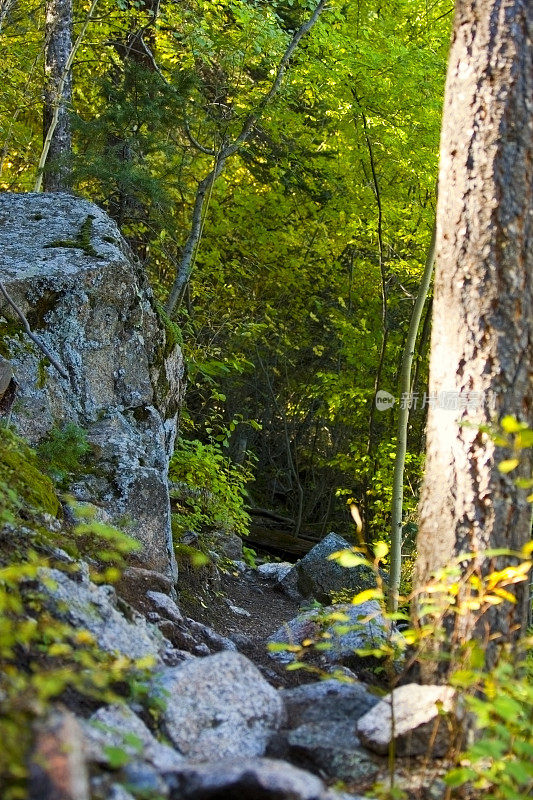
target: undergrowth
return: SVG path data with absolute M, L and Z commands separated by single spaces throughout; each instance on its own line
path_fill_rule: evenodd
M 246 485 L 252 478 L 250 470 L 245 466 L 233 464 L 223 453 L 221 447 L 217 442 L 204 444 L 198 440 L 188 441 L 180 438 L 170 463 L 169 474 L 170 480 L 177 484 L 184 484 L 188 487 L 201 487 L 195 492 L 180 492 L 179 486 L 174 489 L 172 493 L 176 501 L 176 511 L 173 516 L 173 529 L 177 542 L 185 531 L 199 532 L 211 528 L 244 536 L 248 533 L 249 517 L 245 509 Z
M 116 576 L 124 555 L 137 545 L 118 530 L 95 522 L 92 509 L 74 508 L 78 523 L 69 527 L 61 520 L 62 506 L 51 479 L 40 470 L 38 456 L 27 444 L 6 428 L 0 427 L 0 695 L 2 702 L 0 765 L 0 783 L 3 800 L 21 800 L 27 796 L 27 757 L 31 746 L 33 721 L 46 714 L 52 701 L 66 696 L 100 702 L 113 702 L 130 693 L 135 693 L 146 678 L 146 671 L 151 665 L 148 659 L 135 661 L 101 651 L 89 631 L 74 628 L 54 615 L 47 607 L 42 589 L 44 584 L 53 590 L 47 571 L 49 567 L 71 572 L 78 569 L 75 561 L 65 558 L 57 548 L 86 554 L 94 570 L 107 580 Z

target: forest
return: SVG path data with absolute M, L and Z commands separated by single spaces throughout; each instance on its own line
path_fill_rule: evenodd
M 182 421 L 182 435 L 246 468 L 255 481 L 247 486 L 251 507 L 265 507 L 292 520 L 295 536 L 301 528 L 347 531 L 351 525 L 346 502 L 351 497 L 362 503 L 369 535 L 380 539 L 387 531 L 397 424 L 394 413 L 370 412 L 378 388 L 397 394 L 403 345 L 433 228 L 441 110 L 452 10 L 449 3 L 397 3 L 382 9 L 375 3 L 332 4 L 295 50 L 279 93 L 261 110 L 291 36 L 310 16 L 311 3 L 206 3 L 182 4 L 105 3 L 95 9 L 74 64 L 72 83 L 72 150 L 61 154 L 61 169 L 69 171 L 69 186 L 105 207 L 145 265 L 162 304 L 166 304 L 190 230 L 198 184 L 209 175 L 224 149 L 238 138 L 250 115 L 259 114 L 251 132 L 207 190 L 200 221 L 201 233 L 193 249 L 190 278 L 172 316 L 182 331 L 188 366 L 187 404 Z M 16 4 L 3 26 L 6 82 L 3 92 L 2 190 L 32 191 L 42 146 L 44 7 Z M 415 391 L 420 399 L 412 414 L 406 461 L 406 523 L 413 525 L 421 468 L 430 306 L 426 307 L 416 353 Z M 87 8 L 74 9 L 74 36 L 84 23 Z
M 374 583 L 359 586 L 352 603 L 378 602 L 389 629 L 402 630 L 403 677 L 397 669 L 399 645 L 390 638 L 358 653 L 382 662 L 380 691 L 407 683 L 450 685 L 465 695 L 480 730 L 456 744 L 439 795 L 387 785 L 362 787 L 373 797 L 450 797 L 522 800 L 533 792 L 533 715 L 531 631 L 533 376 L 533 8 L 526 0 L 241 0 L 0 0 L 0 46 L 4 74 L 0 94 L 0 197 L 70 197 L 96 204 L 115 224 L 150 287 L 122 288 L 124 319 L 142 294 L 164 333 L 164 355 L 183 352 L 178 434 L 168 461 L 171 536 L 180 575 L 175 586 L 189 617 L 211 624 L 208 610 L 221 599 L 192 575 L 232 572 L 216 536 L 237 537 L 246 568 L 303 560 L 334 531 L 346 544 L 329 561 L 375 572 Z M 70 497 L 96 500 L 78 489 L 105 445 L 92 429 L 105 414 L 95 411 L 88 425 L 76 405 L 33 436 L 9 390 L 27 380 L 24 368 L 17 376 L 21 319 L 36 348 L 37 383 L 61 379 L 68 350 L 54 345 L 53 308 L 64 289 L 22 294 L 8 254 L 0 257 L 0 411 L 3 434 L 0 521 L 5 528 L 41 530 L 43 511 L 68 521 Z M 64 635 L 16 628 L 29 612 L 22 587 L 49 551 L 12 558 L 4 529 L 0 543 L 0 606 L 9 620 L 0 628 L 1 696 L 10 699 L 3 714 L 8 739 L 21 724 L 30 730 L 50 699 L 63 697 L 68 680 L 43 691 L 11 679 L 36 646 Z M 111 519 L 116 535 L 82 517 L 83 537 L 102 535 L 124 569 L 130 563 L 123 533 L 135 535 L 135 512 L 127 504 Z M 43 245 L 97 262 L 113 235 L 92 246 L 100 220 L 89 214 L 77 232 Z M 10 800 L 89 800 L 83 793 L 27 793 L 25 768 L 12 769 L 0 758 L 0 773 Z M 308 649 L 329 645 L 310 641 L 297 647 L 296 666 L 318 673 Z M 236 794 L 188 794 L 184 786 L 145 798 L 241 797 Z M 76 557 L 112 562 L 76 543 Z M 145 426 L 146 402 L 130 413 Z M 22 684 L 29 703 L 13 702 Z M 149 456 L 134 463 L 139 471 L 152 465 Z M 254 791 L 242 797 L 286 797 Z M 345 589 L 327 605 L 347 601 Z M 136 375 L 135 355 L 124 374 Z M 45 485 L 57 500 L 42 500 Z M 29 480 L 18 462 L 31 464 Z M 0 228 L 10 215 L 0 207 Z M 11 431 L 27 437 L 35 453 Z M 92 489 L 102 491 L 94 470 Z

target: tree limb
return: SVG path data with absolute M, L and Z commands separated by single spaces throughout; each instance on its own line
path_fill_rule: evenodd
M 29 337 L 42 352 L 63 378 L 68 379 L 68 373 L 64 368 L 55 358 L 43 342 L 33 333 L 26 317 L 22 311 L 11 298 L 2 282 L 0 282 L 0 291 L 10 306 L 18 316 L 22 322 L 26 332 Z
M 409 416 L 409 404 L 408 399 L 411 388 L 411 371 L 420 321 L 431 281 L 435 259 L 436 237 L 436 222 L 433 227 L 432 239 L 427 255 L 423 274 L 412 313 L 402 360 L 400 388 L 400 398 L 404 397 L 407 401 L 400 405 L 398 425 L 398 438 L 394 469 L 392 503 L 391 538 L 390 565 L 388 607 L 389 611 L 396 611 L 398 606 L 398 598 L 401 574 L 402 528 L 403 512 L 403 488 Z
M 200 242 L 205 218 L 204 205 L 211 193 L 213 185 L 223 170 L 227 159 L 236 154 L 252 133 L 254 126 L 268 105 L 279 91 L 290 60 L 303 36 L 309 32 L 325 9 L 327 0 L 320 0 L 310 18 L 296 31 L 281 60 L 271 87 L 259 103 L 255 111 L 250 114 L 244 122 L 240 133 L 233 142 L 222 147 L 218 154 L 211 153 L 215 158 L 215 167 L 199 182 L 196 195 L 190 232 L 186 242 L 176 277 L 166 304 L 166 312 L 170 316 L 180 302 L 191 273 L 196 253 Z M 204 152 L 209 152 L 191 138 L 190 132 L 185 131 L 194 146 Z
M 212 148 L 208 148 L 202 145 L 197 140 L 192 134 L 186 115 L 184 118 L 184 126 L 186 135 L 190 142 L 196 149 L 205 154 L 213 156 L 216 156 L 216 151 Z

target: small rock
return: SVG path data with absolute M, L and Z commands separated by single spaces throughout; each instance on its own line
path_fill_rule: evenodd
M 205 657 L 211 655 L 211 651 L 207 645 L 203 643 L 193 646 L 193 655 L 200 657 Z
M 129 603 L 133 608 L 142 613 L 153 610 L 153 603 L 147 599 L 146 594 L 150 590 L 159 592 L 169 596 L 175 596 L 175 592 L 172 580 L 162 573 L 157 571 L 134 567 L 129 566 L 124 570 L 120 579 L 115 586 L 118 595 Z
M 172 748 L 158 741 L 139 717 L 125 705 L 114 705 L 107 707 L 103 707 L 93 714 L 89 721 L 82 723 L 86 742 L 86 751 L 88 760 L 109 765 L 109 748 L 122 750 L 134 762 L 147 761 L 157 770 L 164 772 L 180 767 L 185 759 Z
M 228 608 L 236 615 L 246 617 L 250 617 L 251 613 L 245 609 L 238 606 L 232 604 L 231 601 L 227 601 Z
M 111 787 L 108 794 L 108 800 L 136 800 L 121 784 L 114 783 Z
M 230 638 L 239 650 L 243 650 L 249 647 L 253 644 L 253 639 L 249 636 L 240 632 L 231 633 Z
M 165 618 L 175 622 L 181 622 L 183 619 L 181 612 L 174 600 L 166 594 L 158 591 L 151 591 L 146 592 L 146 596 L 158 613 Z
M 240 653 L 224 652 L 173 668 L 164 670 L 156 680 L 153 691 L 165 699 L 167 705 L 163 715 L 165 729 L 174 746 L 191 761 L 201 762 L 234 757 L 244 758 L 264 755 L 270 736 L 282 723 L 283 707 L 279 693 L 268 684 L 254 665 Z
M 450 745 L 451 738 L 448 723 L 454 716 L 456 693 L 452 687 L 436 685 L 421 685 L 412 683 L 397 688 L 357 721 L 357 729 L 358 735 L 364 745 L 375 752 L 384 755 L 388 753 L 393 734 L 392 707 L 394 711 L 394 731 L 395 751 L 398 756 L 426 755 L 430 752 L 433 757 L 441 757 L 445 755 Z M 441 712 L 452 714 L 446 718 Z
M 169 787 L 157 769 L 146 763 L 141 761 L 128 763 L 122 770 L 125 784 L 137 798 L 166 798 L 169 794 Z
M 232 651 L 236 651 L 237 649 L 234 643 L 228 638 L 217 633 L 210 627 L 189 618 L 186 618 L 184 622 L 192 636 L 202 641 L 214 652 L 219 652 L 227 650 Z
M 260 565 L 257 569 L 258 573 L 263 577 L 268 578 L 276 582 L 282 581 L 294 566 L 289 562 L 268 562 Z
M 111 787 L 108 797 L 108 800 L 135 800 L 131 794 L 120 784 L 115 783 Z

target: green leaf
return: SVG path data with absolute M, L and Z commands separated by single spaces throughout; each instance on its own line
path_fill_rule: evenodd
M 103 747 L 103 751 L 107 758 L 110 766 L 113 769 L 118 769 L 126 765 L 131 761 L 131 757 L 124 749 L 119 747 L 107 745 Z
M 450 771 L 444 778 L 445 783 L 452 788 L 456 788 L 463 785 L 465 783 L 472 780 L 476 777 L 476 773 L 473 769 L 466 767 L 460 767 Z
M 342 551 L 339 551 L 328 556 L 328 560 L 336 560 L 342 567 L 349 568 L 364 565 L 371 567 L 371 565 L 366 558 L 350 550 L 346 550 Z
M 474 759 L 479 759 L 489 757 L 496 759 L 499 759 L 507 749 L 507 744 L 496 739 L 483 739 L 472 746 L 469 750 L 469 756 Z
M 524 423 L 522 423 L 517 420 L 513 416 L 507 415 L 501 421 L 501 426 L 506 433 L 516 433 L 522 430 Z
M 533 764 L 530 762 L 526 762 L 515 760 L 507 761 L 505 765 L 505 771 L 515 780 L 520 784 L 528 784 L 533 776 Z
M 389 551 L 389 547 L 386 543 L 382 541 L 377 541 L 374 546 L 374 554 L 376 559 L 379 560 L 385 558 Z

